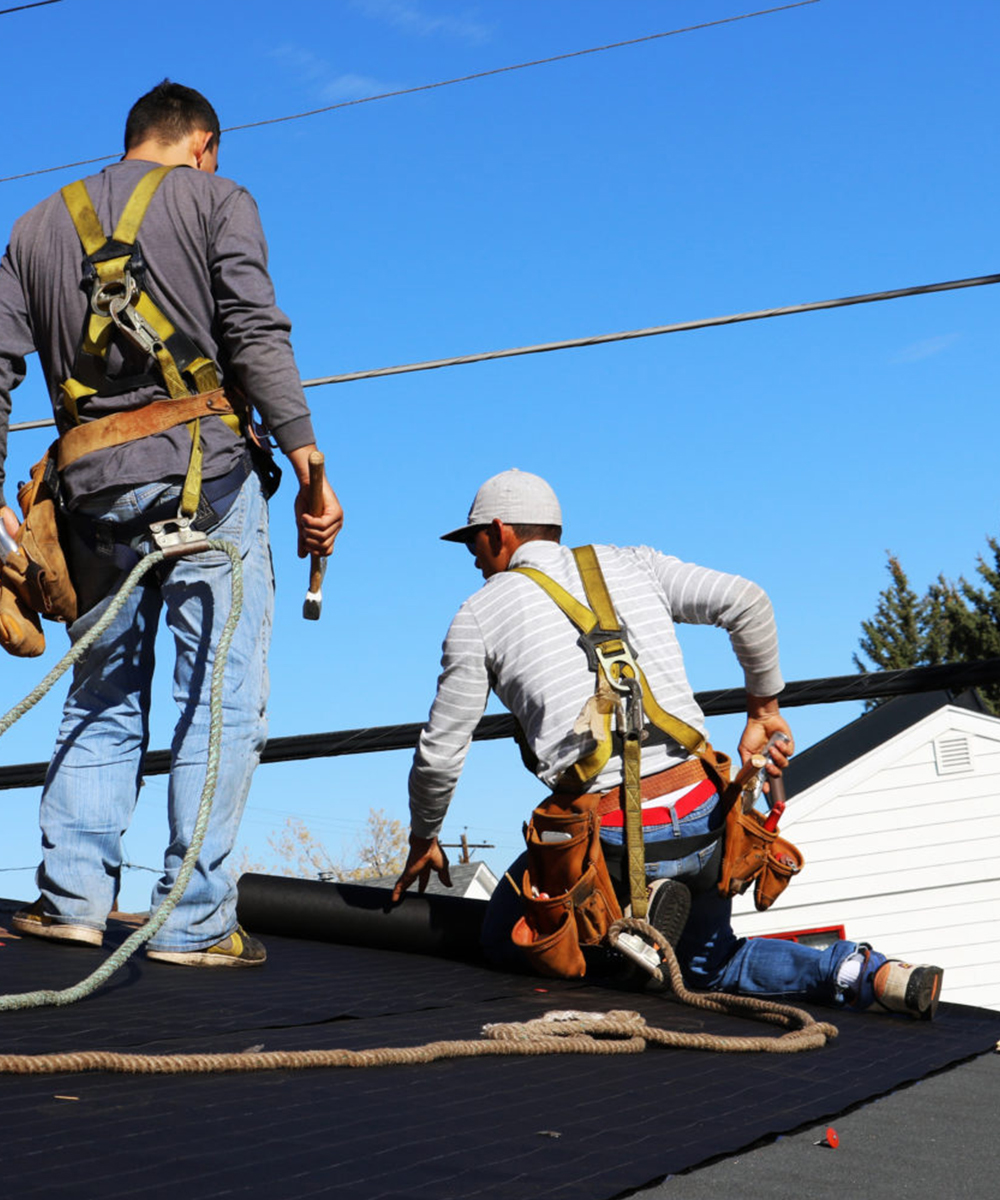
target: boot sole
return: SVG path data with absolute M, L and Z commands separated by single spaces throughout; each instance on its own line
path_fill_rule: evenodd
M 664 880 L 659 883 L 652 895 L 647 919 L 667 941 L 673 950 L 682 936 L 690 913 L 691 903 L 691 892 L 685 885 L 675 880 Z
M 263 966 L 267 957 L 253 959 L 208 952 L 178 952 L 146 950 L 146 959 L 189 967 L 212 968 L 242 968 Z
M 915 969 L 907 983 L 905 1000 L 906 1008 L 921 1020 L 932 1020 L 935 1015 L 940 997 L 943 969 L 931 966 Z
M 11 920 L 11 927 L 19 933 L 33 937 L 70 944 L 88 945 L 99 947 L 103 945 L 103 932 L 87 927 L 63 924 L 42 924 L 36 921 L 15 916 Z

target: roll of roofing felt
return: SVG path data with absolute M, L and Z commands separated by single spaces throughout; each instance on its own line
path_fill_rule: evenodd
M 479 936 L 487 901 L 434 894 L 417 895 L 413 890 L 396 906 L 390 904 L 391 889 L 354 884 L 322 882 L 249 873 L 239 878 L 237 919 L 249 932 L 332 942 L 469 960 L 481 959 Z

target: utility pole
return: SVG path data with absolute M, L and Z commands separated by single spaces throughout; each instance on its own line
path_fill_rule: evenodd
M 471 844 L 468 842 L 467 831 L 462 831 L 460 843 L 438 843 L 444 848 L 452 848 L 461 850 L 461 855 L 459 861 L 462 865 L 471 863 L 470 850 L 475 849 L 491 849 L 496 847 L 492 844 L 488 843 L 481 843 Z

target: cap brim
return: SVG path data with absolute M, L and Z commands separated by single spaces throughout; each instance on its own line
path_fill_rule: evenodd
M 457 543 L 469 544 L 478 531 L 488 527 L 478 522 L 477 524 L 466 524 L 439 537 L 441 540 Z

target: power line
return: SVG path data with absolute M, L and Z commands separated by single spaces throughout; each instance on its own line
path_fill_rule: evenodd
M 620 332 L 478 353 L 303 380 L 303 388 L 350 382 L 560 350 L 597 345 L 804 313 L 1000 283 L 1000 274 L 989 275 L 895 289 L 781 307 L 760 310 Z M 10 424 L 10 431 L 24 431 L 55 425 L 52 418 Z
M 301 119 L 357 105 L 436 89 L 510 72 L 553 63 L 577 57 L 611 50 L 781 12 L 817 3 L 821 0 L 797 0 L 797 2 L 670 30 L 627 40 L 491 69 L 432 83 L 370 95 L 288 115 L 226 127 L 221 132 L 227 133 Z M 8 182 L 66 169 L 90 165 L 119 157 L 114 153 L 0 178 L 0 183 Z M 49 4 L 57 0 L 43 0 Z
M 56 3 L 61 2 L 61 0 L 35 0 L 35 3 L 30 3 L 4 9 L 0 9 L 0 15 L 4 15 L 12 13 Z

